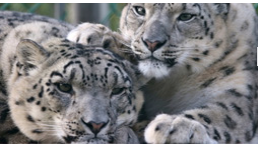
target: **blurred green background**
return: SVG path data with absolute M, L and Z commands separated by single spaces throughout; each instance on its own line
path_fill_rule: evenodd
M 78 3 L 76 4 L 68 3 L 17 3 L 1 3 L 0 6 L 0 10 L 7 10 L 25 12 L 34 13 L 47 16 L 52 17 L 69 22 L 69 23 L 76 24 L 84 22 L 99 23 L 101 23 L 108 26 L 113 30 L 117 30 L 119 22 L 120 13 L 126 4 L 121 3 L 117 4 L 118 3 L 84 3 L 82 4 Z
M 10 10 L 15 11 L 26 12 L 35 13 L 52 17 L 69 22 L 69 23 L 76 24 L 84 22 L 99 23 L 103 24 L 110 27 L 111 29 L 116 30 L 117 30 L 119 23 L 119 19 L 121 12 L 121 11 L 126 4 L 120 3 L 85 3 L 81 4 L 79 3 L 75 4 L 69 3 L 3 3 L 1 4 L 0 5 L 0 10 Z M 253 5 L 256 10 L 257 13 L 258 11 L 258 3 L 253 4 Z

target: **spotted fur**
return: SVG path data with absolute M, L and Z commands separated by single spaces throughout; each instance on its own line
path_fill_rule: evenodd
M 251 4 L 201 4 L 197 3 L 189 4 L 180 4 L 176 3 L 160 4 L 128 4 L 123 10 L 120 22 L 121 38 L 125 39 L 129 44 L 134 55 L 138 60 L 138 64 L 139 68 L 144 75 L 152 79 L 144 88 L 145 103 L 140 119 L 147 120 L 152 120 L 145 130 L 144 137 L 147 143 L 257 143 L 256 129 L 257 125 L 257 109 L 258 105 L 257 100 L 257 85 L 256 48 L 258 46 L 257 31 L 257 16 Z
M 140 74 L 132 64 L 111 52 L 98 47 L 90 46 L 86 46 L 68 41 L 65 37 L 73 26 L 53 19 L 35 15 L 13 12 L 0 12 L 1 64 L 1 76 L 0 84 L 1 88 L 0 105 L 0 143 L 138 143 L 138 139 L 130 127 L 136 122 L 138 113 L 143 102 L 142 92 L 138 91 L 141 83 L 139 81 Z
M 144 87 L 146 101 L 144 106 L 145 114 L 143 118 L 149 120 L 158 115 L 149 125 L 145 131 L 145 140 L 149 143 L 250 143 L 255 136 L 257 124 L 257 96 L 256 63 L 255 58 L 257 44 L 256 23 L 257 16 L 251 4 L 196 4 L 129 4 L 125 7 L 121 18 L 120 29 L 122 34 L 130 38 L 132 49 L 139 59 L 139 68 L 145 75 L 154 78 L 148 85 Z M 155 130 L 157 126 L 162 126 L 159 131 Z M 162 112 L 167 114 L 157 115 Z M 144 15 L 141 15 L 141 11 L 144 11 Z

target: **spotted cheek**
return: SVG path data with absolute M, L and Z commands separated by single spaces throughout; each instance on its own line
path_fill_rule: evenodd
M 62 128 L 66 134 L 66 135 L 73 136 L 77 136 L 84 135 L 82 134 L 86 131 L 85 130 L 81 123 L 79 119 L 80 119 L 78 115 L 74 114 L 73 116 L 69 116 L 69 115 L 65 117 L 62 121 Z M 70 115 L 72 115 L 71 113 Z
M 49 99 L 51 100 L 48 100 L 49 109 L 48 110 L 56 114 L 63 115 L 66 110 L 65 106 L 58 100 L 53 99 Z
M 59 113 L 54 112 L 47 103 L 43 100 L 35 100 L 33 107 L 30 108 L 32 109 L 28 112 L 31 116 L 36 122 L 51 121 L 52 121 L 56 118 L 53 117 L 61 117 L 57 114 Z

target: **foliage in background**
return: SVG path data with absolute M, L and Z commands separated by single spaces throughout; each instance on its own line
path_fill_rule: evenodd
M 0 4 L 0 10 L 6 10 L 17 11 L 24 12 L 35 13 L 51 17 L 54 17 L 54 4 L 52 3 L 43 3 L 45 4 L 38 3 L 34 4 L 30 3 L 3 3 L 5 4 Z
M 7 10 L 25 12 L 34 13 L 51 17 L 54 17 L 54 3 L 3 3 L 1 4 L 0 5 L 0 10 Z M 110 3 L 109 6 L 109 12 L 108 12 L 106 17 L 100 22 L 104 23 L 109 22 L 110 25 L 109 25 L 111 29 L 116 30 L 117 30 L 119 24 L 119 20 L 120 14 L 123 8 L 126 4 L 119 3 L 119 4 L 114 3 Z M 66 20 L 64 21 L 70 22 L 68 19 L 67 14 L 68 16 L 67 11 L 64 11 L 64 14 L 61 15 L 59 19 L 62 20 Z M 70 4 L 65 4 L 65 9 L 66 9 L 70 8 L 67 6 Z
M 0 5 L 0 10 L 8 10 L 24 12 L 36 13 L 42 15 L 48 16 L 50 17 L 54 17 L 54 8 L 55 8 L 53 3 L 3 3 L 1 4 Z M 119 18 L 121 14 L 121 11 L 126 4 L 119 3 L 119 4 L 114 3 L 110 3 L 109 6 L 109 12 L 108 12 L 106 17 L 101 21 L 102 23 L 109 22 L 110 25 L 109 25 L 111 29 L 116 30 L 117 30 L 119 23 Z M 64 14 L 61 15 L 59 19 L 62 20 L 68 21 L 69 23 L 69 20 L 67 20 L 67 11 L 65 11 Z M 258 13 L 258 3 L 253 4 L 253 5 L 257 13 Z M 66 6 L 65 8 L 67 9 L 69 4 L 65 4 Z
M 258 14 L 258 3 L 254 3 L 256 4 L 253 4 L 257 14 Z
M 113 3 L 109 4 L 110 11 L 106 18 L 104 18 L 106 19 L 102 21 L 106 22 L 104 21 L 109 21 L 110 27 L 113 30 L 117 30 L 119 24 L 119 20 L 121 13 L 121 12 L 123 8 L 126 4 L 118 4 Z

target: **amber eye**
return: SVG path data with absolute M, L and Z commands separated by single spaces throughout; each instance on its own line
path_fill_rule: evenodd
M 124 92 L 125 90 L 125 88 L 114 88 L 111 94 L 114 95 L 118 95 Z
M 192 19 L 192 17 L 193 19 L 195 15 L 193 14 L 188 13 L 184 13 L 182 14 L 178 17 L 179 22 L 180 21 L 188 21 Z
M 72 86 L 70 84 L 64 83 L 56 83 L 56 85 L 59 91 L 60 90 L 61 92 L 70 93 L 71 93 L 72 89 Z
M 134 6 L 133 9 L 134 7 L 134 11 L 137 15 L 144 16 L 145 16 L 146 11 L 145 10 L 143 7 L 139 6 Z

